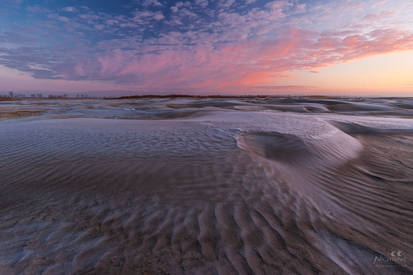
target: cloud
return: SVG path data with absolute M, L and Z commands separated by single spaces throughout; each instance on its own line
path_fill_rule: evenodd
M 164 86 L 201 88 L 206 87 L 224 88 L 234 86 L 250 86 L 269 85 L 292 70 L 308 70 L 313 71 L 317 68 L 372 55 L 409 49 L 413 49 L 413 35 L 390 30 L 375 30 L 363 36 L 349 36 L 342 39 L 335 39 L 332 33 L 328 38 L 319 34 L 299 29 L 292 29 L 283 34 L 282 39 L 255 41 L 247 41 L 243 43 L 214 46 L 204 46 L 200 45 L 189 50 L 184 47 L 175 49 L 146 46 L 142 49 L 148 53 L 139 56 L 133 51 L 116 50 L 82 60 L 78 60 L 65 71 L 64 79 L 110 80 L 122 83 L 133 83 L 141 87 L 160 87 Z
M 59 21 L 64 22 L 66 23 L 70 21 L 70 19 L 68 17 L 62 16 L 58 14 L 49 14 L 48 17 L 52 19 L 55 19 Z
M 164 5 L 159 1 L 157 0 L 146 0 L 144 1 L 143 2 L 143 6 L 156 6 L 160 7 Z
M 206 8 L 209 4 L 208 0 L 195 0 L 196 5 L 198 5 L 202 7 L 202 8 Z
M 304 70 L 314 72 L 319 68 L 368 56 L 413 49 L 413 34 L 411 29 L 403 29 L 397 19 L 398 13 L 382 5 L 379 10 L 367 10 L 370 4 L 349 0 L 318 4 L 304 4 L 297 1 L 270 1 L 264 7 L 253 1 L 242 1 L 220 0 L 216 2 L 204 0 L 177 2 L 172 7 L 155 0 L 140 2 L 149 8 L 132 10 L 130 15 L 105 13 L 76 7 L 72 10 L 63 9 L 65 17 L 57 11 L 49 11 L 39 23 L 44 31 L 36 36 L 48 41 L 46 45 L 30 35 L 13 32 L 0 33 L 0 43 L 13 43 L 13 47 L 0 47 L 0 64 L 10 68 L 29 73 L 36 79 L 61 79 L 77 81 L 106 81 L 123 85 L 132 85 L 137 88 L 157 88 L 168 87 L 225 89 L 229 87 L 252 87 L 273 86 L 290 72 Z M 363 19 L 358 27 L 353 24 L 354 18 Z M 378 23 L 377 18 L 386 18 L 385 24 Z M 219 8 L 213 7 L 215 3 Z
M 74 7 L 68 6 L 69 7 L 65 7 L 61 10 L 63 11 L 68 12 L 75 12 L 78 10 Z
M 156 12 L 153 17 L 155 20 L 159 21 L 165 18 L 165 17 L 162 12 Z

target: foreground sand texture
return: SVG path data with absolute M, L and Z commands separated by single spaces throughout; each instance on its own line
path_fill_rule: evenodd
M 362 99 L 279 98 L 235 99 L 155 99 L 4 102 L 0 104 L 1 121 L 0 126 L 0 274 L 318 274 L 412 274 L 413 268 L 413 99 Z

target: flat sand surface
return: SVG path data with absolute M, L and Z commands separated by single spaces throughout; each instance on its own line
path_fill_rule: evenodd
M 412 274 L 413 265 L 413 99 L 278 98 L 167 99 L 94 100 L 49 100 L 0 102 L 0 274 L 320 274 Z

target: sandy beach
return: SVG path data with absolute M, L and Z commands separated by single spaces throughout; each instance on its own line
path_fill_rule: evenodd
M 0 274 L 320 274 L 412 274 L 413 265 L 413 98 L 364 98 L 262 97 L 258 98 L 150 98 L 119 100 L 28 100 L 0 102 Z

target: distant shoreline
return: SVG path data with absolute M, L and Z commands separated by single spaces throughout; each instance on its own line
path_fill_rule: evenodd
M 352 96 L 338 96 L 316 95 L 199 95 L 177 94 L 155 95 L 157 94 L 146 94 L 144 95 L 121 96 L 119 97 L 71 97 L 55 96 L 33 97 L 0 97 L 0 101 L 9 101 L 32 100 L 120 100 L 137 99 L 160 98 L 180 98 L 203 99 L 228 99 L 232 98 L 236 99 L 271 98 L 306 98 L 329 99 L 334 99 L 357 98 L 392 99 L 402 98 L 405 99 L 413 98 L 412 96 L 404 97 L 400 96 L 390 97 L 384 97 Z

